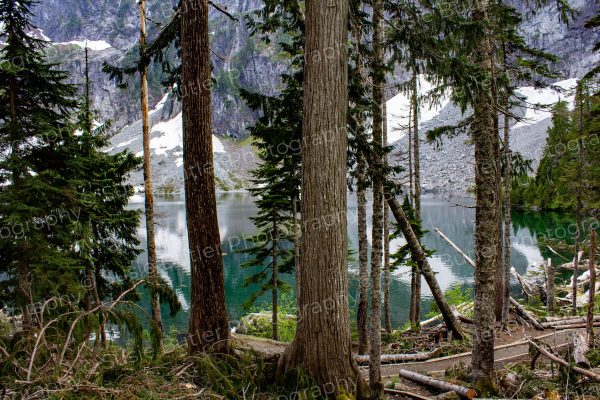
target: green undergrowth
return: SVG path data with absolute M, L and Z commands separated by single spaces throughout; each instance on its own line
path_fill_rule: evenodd
M 147 358 L 136 360 L 124 349 L 117 346 L 110 346 L 105 350 L 101 350 L 94 356 L 85 354 L 78 367 L 65 377 L 50 371 L 46 374 L 38 376 L 35 381 L 29 382 L 15 379 L 5 366 L 0 377 L 0 387 L 6 390 L 6 398 L 39 398 L 56 400 L 87 399 L 110 399 L 119 400 L 142 399 L 152 400 L 173 399 L 274 399 L 293 395 L 307 400 L 321 398 L 320 388 L 300 370 L 294 370 L 283 377 L 283 386 L 276 386 L 275 382 L 276 362 L 266 360 L 254 352 L 235 348 L 231 355 L 215 354 L 204 354 L 189 356 L 185 347 L 168 345 L 169 350 L 155 359 Z M 65 360 L 66 366 L 73 360 Z
M 278 308 L 278 327 L 279 341 L 288 343 L 292 342 L 295 336 L 296 328 L 296 321 L 295 317 L 289 317 L 296 315 L 295 296 L 291 293 L 283 293 L 279 301 Z M 248 326 L 244 334 L 259 337 L 271 339 L 273 331 L 272 332 L 271 317 L 256 320 L 254 324 Z M 266 304 L 251 309 L 252 313 L 257 314 L 265 314 L 265 316 L 272 316 L 272 304 Z

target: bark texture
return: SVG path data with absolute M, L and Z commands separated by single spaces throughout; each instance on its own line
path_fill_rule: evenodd
M 504 179 L 504 218 L 503 255 L 503 280 L 502 321 L 503 327 L 508 323 L 510 303 L 510 279 L 511 257 L 511 182 L 512 178 L 511 163 L 510 136 L 510 118 L 508 114 L 504 114 Z M 505 96 L 504 106 L 508 110 L 508 98 Z
M 384 215 L 384 199 L 383 184 L 382 180 L 376 180 L 373 185 L 372 245 L 371 250 L 371 292 L 370 329 L 370 348 L 369 381 L 372 398 L 379 398 L 383 396 L 383 386 L 381 382 L 381 284 L 382 266 Z M 383 121 L 384 83 L 385 77 L 383 69 L 384 45 L 384 36 L 382 15 L 383 11 L 383 0 L 373 0 L 373 59 L 372 68 L 373 90 L 373 145 L 374 153 L 377 158 L 382 157 L 383 137 Z M 379 159 L 382 164 L 383 159 Z
M 189 327 L 189 348 L 191 353 L 213 350 L 217 352 L 229 352 L 230 346 L 229 340 L 230 336 L 226 310 L 224 284 L 223 264 L 216 203 L 212 143 L 211 90 L 211 75 L 208 20 L 208 0 L 183 0 L 182 7 L 181 42 L 182 46 L 182 82 L 185 94 L 183 98 L 184 165 L 187 219 L 191 266 L 191 303 Z
M 391 325 L 390 302 L 391 269 L 390 260 L 390 235 L 389 212 L 389 205 L 384 200 L 383 225 L 383 258 L 384 280 L 384 319 L 385 329 L 387 333 L 391 333 L 392 328 Z M 387 128 L 387 109 L 385 99 L 383 100 L 383 144 L 386 148 L 388 145 Z M 389 164 L 387 151 L 384 155 L 384 164 L 387 170 Z M 384 195 L 389 197 L 389 192 Z
M 143 139 L 143 154 L 144 164 L 143 169 L 145 192 L 145 207 L 148 269 L 151 297 L 151 314 L 152 320 L 161 336 L 159 352 L 162 352 L 162 339 L 163 329 L 159 299 L 158 294 L 158 278 L 156 248 L 155 238 L 154 207 L 153 190 L 151 170 L 150 147 L 150 136 L 148 110 L 148 88 L 147 77 L 148 69 L 145 58 L 144 52 L 146 44 L 146 25 L 145 0 L 140 0 L 140 52 L 142 63 L 142 67 L 140 72 Z
M 472 379 L 478 387 L 488 387 L 493 384 L 494 360 L 494 343 L 495 335 L 494 328 L 496 317 L 495 309 L 496 285 L 495 281 L 498 263 L 498 213 L 499 199 L 498 182 L 499 172 L 496 158 L 499 136 L 495 126 L 496 115 L 493 105 L 493 98 L 490 88 L 482 82 L 476 91 L 473 105 L 474 119 L 472 129 L 473 141 L 475 149 L 476 201 L 476 216 L 475 239 L 476 253 L 474 314 L 475 328 L 473 334 Z M 479 68 L 483 77 L 492 77 L 491 43 L 486 38 L 487 32 L 481 32 L 474 50 L 474 62 Z M 487 1 L 475 1 L 472 20 L 486 25 L 488 18 Z
M 317 0 L 306 1 L 305 81 L 304 104 L 303 110 L 302 187 L 301 209 L 302 213 L 302 232 L 301 267 L 302 293 L 298 307 L 300 311 L 295 339 L 288 347 L 280 359 L 277 377 L 282 380 L 286 372 L 300 367 L 321 386 L 323 395 L 332 394 L 342 387 L 352 392 L 356 392 L 361 380 L 351 349 L 348 308 L 347 235 L 346 211 L 347 207 L 346 184 L 347 152 L 348 67 L 347 36 L 349 4 L 347 0 L 333 0 L 328 2 Z

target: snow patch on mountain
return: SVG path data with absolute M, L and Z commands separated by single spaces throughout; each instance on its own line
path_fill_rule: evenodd
M 411 93 L 407 93 L 401 92 L 386 102 L 387 110 L 388 141 L 390 143 L 398 141 L 405 135 L 409 124 L 409 118 L 411 115 Z M 420 123 L 425 123 L 433 118 L 449 103 L 449 96 L 444 96 L 436 102 L 432 103 L 425 101 L 420 101 L 419 114 L 419 119 Z M 417 89 L 419 97 L 427 96 L 435 87 L 420 74 L 417 80 Z
M 432 107 L 428 113 L 423 113 L 419 122 L 421 147 L 420 145 L 421 184 L 423 193 L 429 192 L 464 195 L 474 186 L 474 165 L 473 148 L 469 134 L 463 133 L 450 138 L 446 137 L 442 138 L 442 143 L 428 143 L 425 139 L 426 132 L 444 125 L 455 125 L 470 114 L 470 110 L 464 116 L 456 105 L 448 102 L 441 108 Z M 536 169 L 545 147 L 548 129 L 551 125 L 551 108 L 558 100 L 566 100 L 572 108 L 574 99 L 573 89 L 577 84 L 577 79 L 568 79 L 556 83 L 546 88 L 523 87 L 518 89 L 518 97 L 523 98 L 524 103 L 513 108 L 512 112 L 519 120 L 512 119 L 510 146 L 513 151 L 521 153 L 525 158 L 533 161 L 533 169 Z M 405 96 L 402 100 L 395 99 L 390 105 L 388 101 L 388 112 L 399 114 L 403 111 L 397 107 L 405 105 L 406 119 L 396 123 L 396 127 L 388 125 L 388 136 L 394 147 L 391 161 L 407 169 L 408 139 L 406 134 L 408 127 L 408 101 Z M 408 178 L 405 173 L 401 176 L 402 180 L 408 182 Z M 393 143 L 395 137 L 401 138 Z M 398 125 L 401 132 L 397 133 Z M 426 93 L 420 90 L 418 94 Z
M 561 100 L 567 101 L 571 108 L 574 103 L 574 89 L 577 84 L 577 79 L 574 78 L 558 82 L 549 87 L 544 88 L 522 87 L 517 90 L 518 94 L 524 97 L 527 104 L 525 115 L 523 120 L 518 122 L 513 128 L 517 128 L 527 126 L 538 123 L 546 119 L 551 117 L 551 106 Z
M 168 93 L 163 97 L 149 114 L 151 159 L 153 186 L 158 191 L 169 189 L 169 191 L 181 192 L 184 186 L 183 173 L 183 123 L 181 105 L 174 99 L 172 94 Z M 251 146 L 241 144 L 212 135 L 212 142 L 214 157 L 214 169 L 217 188 L 222 191 L 239 190 L 249 186 L 250 176 L 249 172 L 256 167 L 256 157 Z M 111 147 L 104 151 L 112 153 L 128 150 L 140 158 L 143 154 L 142 121 L 137 121 L 121 130 L 111 138 Z M 140 170 L 132 174 L 130 181 L 133 185 L 143 188 L 143 176 Z
M 78 46 L 83 49 L 87 48 L 93 51 L 101 51 L 106 50 L 112 48 L 110 44 L 103 40 L 93 41 L 82 41 L 72 40 L 74 41 L 55 43 L 58 45 L 74 45 Z

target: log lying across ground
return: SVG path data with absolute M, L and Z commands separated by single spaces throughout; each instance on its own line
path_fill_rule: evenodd
M 584 324 L 588 321 L 586 317 L 569 317 L 567 318 L 555 319 L 554 317 L 550 322 L 546 317 L 546 322 L 542 322 L 541 325 L 545 328 L 551 328 L 569 325 Z M 600 315 L 596 316 L 593 316 L 593 322 L 600 322 Z
M 566 361 L 544 349 L 530 339 L 528 339 L 530 344 L 542 355 L 554 362 L 563 366 L 571 369 L 571 370 L 580 374 L 597 382 L 600 382 L 600 375 L 590 371 L 577 366 L 572 365 Z
M 510 299 L 511 305 L 513 305 L 518 315 L 519 315 L 533 325 L 536 329 L 540 330 L 544 330 L 544 328 L 542 324 L 530 313 L 519 303 L 513 298 L 511 296 Z
M 454 392 L 460 396 L 470 399 L 475 398 L 477 394 L 475 390 L 470 388 L 465 387 L 453 384 L 443 381 L 434 379 L 428 376 L 422 375 L 411 371 L 405 370 L 399 370 L 399 376 L 417 383 L 434 388 L 438 390 L 445 391 L 450 391 Z
M 441 353 L 441 348 L 437 348 L 429 352 L 425 352 L 409 354 L 387 354 L 381 355 L 381 363 L 400 363 L 405 362 L 424 361 L 435 357 Z M 370 355 L 356 355 L 354 358 L 357 363 L 361 364 L 369 362 Z
M 384 388 L 384 393 L 393 395 L 395 396 L 399 396 L 406 397 L 418 400 L 430 400 L 430 398 L 429 397 L 425 397 L 415 393 L 406 391 L 387 388 Z
M 576 329 L 587 328 L 587 323 L 583 322 L 585 323 L 581 323 L 566 325 L 562 325 L 554 326 L 548 329 L 561 330 L 567 330 Z M 598 322 L 594 322 L 593 327 L 600 327 L 600 321 Z

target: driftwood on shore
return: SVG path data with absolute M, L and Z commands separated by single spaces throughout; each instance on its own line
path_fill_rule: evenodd
M 399 376 L 417 383 L 434 388 L 438 390 L 449 392 L 450 391 L 454 392 L 460 396 L 470 399 L 475 398 L 477 394 L 474 389 L 461 386 L 439 380 L 407 370 L 399 370 Z
M 518 315 L 525 319 L 527 322 L 531 323 L 533 327 L 539 330 L 544 330 L 544 328 L 540 322 L 519 303 L 514 299 L 511 296 L 510 300 L 511 304 L 515 309 Z

